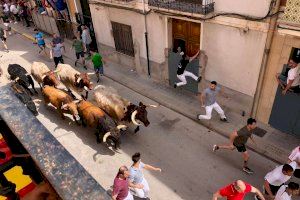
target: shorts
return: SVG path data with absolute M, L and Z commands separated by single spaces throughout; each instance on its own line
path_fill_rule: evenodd
M 45 48 L 45 44 L 38 44 L 39 47 L 41 48 L 41 47 Z
M 279 186 L 276 186 L 269 184 L 271 191 L 273 194 L 274 195 L 276 195 L 278 191 L 283 184 Z M 264 193 L 268 195 L 269 195 L 267 191 L 264 189 Z
M 6 38 L 7 37 L 4 36 L 0 37 L 2 42 L 6 42 Z
M 245 145 L 241 145 L 237 146 L 238 145 L 233 144 L 236 148 L 238 152 L 246 152 L 247 150 Z
M 76 54 L 77 61 L 81 56 L 83 59 L 84 55 L 84 52 L 83 51 L 82 52 L 78 52 L 74 53 Z
M 101 66 L 97 67 L 94 66 L 94 70 L 96 74 L 97 73 L 103 74 L 104 73 L 103 66 L 102 64 Z

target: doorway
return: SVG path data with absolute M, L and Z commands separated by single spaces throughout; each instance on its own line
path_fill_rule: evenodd
M 292 134 L 297 136 L 300 137 L 300 93 L 291 91 L 286 93 L 286 95 L 282 95 L 282 91 L 281 87 L 278 87 L 277 90 L 275 98 L 270 117 L 269 124 L 275 128 L 286 133 Z M 293 48 L 290 55 L 290 59 L 292 59 L 297 62 L 300 62 L 300 49 L 298 48 Z M 290 68 L 289 67 L 288 65 L 284 65 L 283 68 L 281 75 L 287 77 L 288 72 Z M 300 74 L 300 69 L 299 72 Z
M 173 50 L 169 54 L 168 62 L 169 70 L 169 84 L 173 86 L 173 85 L 180 80 L 177 77 L 177 67 L 181 58 L 178 51 L 178 46 L 187 56 L 191 57 L 197 53 L 200 47 L 200 42 L 201 24 L 177 19 L 172 19 L 172 34 Z M 198 83 L 189 77 L 186 76 L 187 84 L 180 88 L 190 91 L 194 93 L 198 93 Z M 187 65 L 186 70 L 193 73 L 194 75 L 199 76 L 199 60 L 195 59 Z

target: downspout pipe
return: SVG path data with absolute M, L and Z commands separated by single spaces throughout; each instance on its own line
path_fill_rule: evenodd
M 145 0 L 143 0 L 143 7 L 144 19 L 145 31 L 144 35 L 145 33 L 145 40 L 146 50 L 147 64 L 148 76 L 151 77 L 151 71 L 150 66 L 149 53 L 148 38 L 147 20 L 145 12 Z
M 262 93 L 263 83 L 265 78 L 266 70 L 269 58 L 270 50 L 273 40 L 276 27 L 277 19 L 278 19 L 278 15 L 274 18 L 270 18 L 270 25 L 269 30 L 267 36 L 262 62 L 261 64 L 259 76 L 253 102 L 252 104 L 251 113 L 251 117 L 256 118 L 257 116 L 258 107 L 260 98 L 261 98 Z M 278 0 L 275 5 L 275 12 L 278 12 L 280 8 L 280 0 Z

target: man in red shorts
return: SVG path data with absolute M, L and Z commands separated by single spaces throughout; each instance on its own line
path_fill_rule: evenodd
M 214 192 L 213 199 L 211 200 L 217 200 L 220 198 L 225 198 L 228 200 L 243 200 L 246 194 L 250 192 L 253 193 L 254 193 L 262 199 L 260 200 L 265 200 L 265 199 L 261 192 L 256 188 L 245 182 L 241 180 L 238 180 L 233 183 L 221 189 L 215 193 Z

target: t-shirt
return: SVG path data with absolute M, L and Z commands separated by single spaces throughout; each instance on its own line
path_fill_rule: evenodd
M 253 134 L 254 130 L 255 129 L 253 129 L 249 131 L 247 127 L 248 126 L 244 126 L 244 127 L 237 131 L 237 135 L 238 135 L 234 140 L 234 144 L 237 146 L 241 146 L 246 144 L 248 139 L 249 139 L 249 137 Z
M 102 60 L 102 58 L 100 54 L 99 53 L 95 53 L 92 57 L 92 61 L 94 65 L 94 67 L 101 67 L 103 65 Z
M 17 9 L 16 5 L 12 4 L 10 7 L 10 11 L 14 14 L 17 14 L 18 13 L 18 9 Z
M 282 185 L 279 190 L 278 190 L 274 200 L 291 200 L 291 195 L 287 195 L 289 194 L 287 193 L 286 190 L 288 186 L 286 185 Z
M 135 184 L 139 184 L 142 183 L 143 179 L 144 175 L 143 177 L 142 169 L 144 168 L 145 164 L 141 162 L 140 161 L 139 168 L 134 168 L 136 167 L 131 166 L 129 170 L 130 171 L 130 175 L 129 180 Z
M 65 9 L 66 7 L 65 6 L 65 2 L 62 0 L 56 0 L 55 5 L 59 11 L 61 11 Z
M 274 186 L 280 186 L 288 181 L 291 177 L 291 176 L 284 175 L 282 172 L 283 166 L 284 165 L 280 165 L 270 172 L 265 176 L 265 180 L 267 180 L 269 184 L 273 185 Z M 293 162 L 288 165 L 291 165 L 295 170 L 296 164 L 296 162 Z
M 83 42 L 80 40 L 76 40 L 78 39 L 74 40 L 72 45 L 75 49 L 75 52 L 78 53 L 83 52 Z
M 298 86 L 300 83 L 300 69 L 299 64 L 297 67 L 293 68 L 291 68 L 288 72 L 287 83 L 287 85 L 290 80 L 294 80 L 291 86 L 294 87 L 294 86 Z
M 127 179 L 124 180 L 117 177 L 114 179 L 113 192 L 113 196 L 117 194 L 117 198 L 115 199 L 119 200 L 123 200 L 127 197 L 129 190 L 129 183 Z
M 10 7 L 9 4 L 5 3 L 3 6 L 4 9 L 2 10 L 6 13 L 8 13 L 10 11 Z
M 207 88 L 204 90 L 205 100 L 205 106 L 209 106 L 215 103 L 216 101 L 216 97 L 217 95 L 221 89 L 220 87 L 216 87 L 215 90 L 210 89 L 212 88 Z
M 52 49 L 53 57 L 61 57 L 62 55 L 62 51 L 61 50 L 62 44 L 56 44 L 54 48 L 53 46 Z
M 37 40 L 38 45 L 45 45 L 45 42 L 43 38 L 43 33 L 39 32 L 35 35 L 35 39 Z
M 182 58 L 179 63 L 178 65 L 177 74 L 178 75 L 182 75 L 184 72 L 186 68 L 188 63 L 189 63 L 189 60 L 187 60 L 184 58 Z
M 235 189 L 233 184 L 231 184 L 221 189 L 219 192 L 222 197 L 226 197 L 227 199 L 228 200 L 243 200 L 246 194 L 250 192 L 252 188 L 250 184 L 244 182 L 246 186 L 246 188 L 244 192 L 240 193 Z
M 88 44 L 89 44 L 93 41 L 92 40 L 90 36 L 89 30 L 87 29 L 86 29 L 82 31 L 82 39 L 83 43 Z
M 289 158 L 291 161 L 295 161 L 299 163 L 300 163 L 300 146 L 299 146 L 295 148 L 290 155 Z M 295 168 L 299 169 L 300 167 L 297 163 L 297 167 Z

